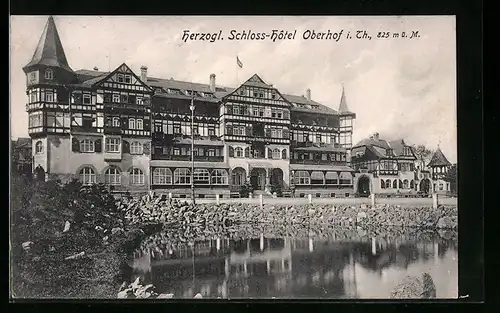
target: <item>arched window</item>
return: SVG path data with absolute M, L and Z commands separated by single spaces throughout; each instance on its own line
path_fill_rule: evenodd
M 414 189 L 415 187 L 415 185 L 414 180 L 411 180 L 410 183 L 410 189 Z
M 239 167 L 236 167 L 232 172 L 232 185 L 240 186 L 246 183 L 246 172 L 243 168 Z
M 338 173 L 336 172 L 331 172 L 331 171 L 326 173 L 325 178 L 326 184 L 334 184 L 334 185 L 338 184 Z
M 153 172 L 153 184 L 162 185 L 168 185 L 172 184 L 172 173 L 170 169 L 168 168 L 156 168 Z
M 281 157 L 281 153 L 279 149 L 276 148 L 272 150 L 272 158 L 275 159 L 280 159 Z
M 40 154 L 43 153 L 43 142 L 41 141 L 37 141 L 35 145 L 35 152 L 36 154 Z
M 138 168 L 131 168 L 129 172 L 129 181 L 130 185 L 144 185 L 144 174 L 142 170 Z
M 134 118 L 130 118 L 129 121 L 129 127 L 127 128 L 131 129 L 135 129 L 136 127 L 135 119 Z
M 45 75 L 44 75 L 46 80 L 52 80 L 54 78 L 54 74 L 52 69 L 46 69 L 45 71 Z
M 393 180 L 392 187 L 393 189 L 397 189 L 398 187 L 398 180 L 394 179 L 396 180 Z
M 228 174 L 226 170 L 222 169 L 214 169 L 211 175 L 211 184 L 218 185 L 224 185 L 228 184 Z
M 94 171 L 91 167 L 85 167 L 81 169 L 79 173 L 79 178 L 80 182 L 84 185 L 88 185 L 95 184 L 96 182 L 96 175 Z
M 380 180 L 380 185 L 381 189 L 385 189 L 385 183 L 383 179 Z
M 341 172 L 339 177 L 340 183 L 341 184 L 347 185 L 351 185 L 352 183 L 352 174 L 349 172 Z
M 132 142 L 130 145 L 130 154 L 143 154 L 143 147 L 142 143 L 138 142 Z
M 409 183 L 407 179 L 406 178 L 403 182 L 403 187 L 404 189 L 408 189 L 409 187 L 408 183 L 409 185 Z
M 80 142 L 80 151 L 83 152 L 95 152 L 94 141 L 93 141 L 89 139 L 85 139 L 81 141 Z
M 385 184 L 386 188 L 391 188 L 392 186 L 391 180 L 387 179 Z
M 191 183 L 190 170 L 186 168 L 179 168 L 174 171 L 174 184 L 179 184 L 188 185 Z
M 113 117 L 112 122 L 112 126 L 115 127 L 120 127 L 120 118 L 116 117 Z
M 310 176 L 308 172 L 306 171 L 296 171 L 294 177 L 294 183 L 297 185 L 309 185 L 310 183 Z
M 281 153 L 282 154 L 281 158 L 282 156 L 282 159 L 287 159 L 287 149 L 283 149 Z
M 208 185 L 210 182 L 210 174 L 208 170 L 206 169 L 195 169 L 195 171 L 193 173 L 193 179 L 195 184 L 200 185 Z
M 310 176 L 310 183 L 313 184 L 324 184 L 324 176 L 323 172 L 317 171 L 313 171 Z
M 136 129 L 141 130 L 143 129 L 143 120 L 141 119 L 137 119 L 136 122 Z
M 242 148 L 241 147 L 237 147 L 236 149 L 235 147 L 235 157 L 242 158 L 244 154 L 242 153 L 244 153 Z
M 112 166 L 108 168 L 105 173 L 105 184 L 112 185 L 120 185 L 121 183 L 121 172 L 118 167 Z

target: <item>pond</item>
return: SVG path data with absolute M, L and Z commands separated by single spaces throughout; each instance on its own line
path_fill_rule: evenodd
M 198 292 L 206 298 L 236 299 L 240 298 L 269 299 L 387 299 L 398 282 L 407 275 L 421 276 L 426 271 L 434 280 L 437 298 L 458 298 L 458 244 L 456 239 L 446 239 L 436 233 L 425 236 L 415 236 L 410 232 L 388 237 L 381 235 L 369 237 L 352 230 L 337 230 L 331 234 L 313 235 L 298 238 L 290 236 L 263 234 L 244 238 L 228 235 L 201 240 L 183 240 L 166 232 L 162 232 L 147 238 L 135 253 L 130 263 L 133 269 L 133 279 L 140 277 L 147 284 L 153 283 L 157 293 L 173 293 L 175 298 L 193 298 Z

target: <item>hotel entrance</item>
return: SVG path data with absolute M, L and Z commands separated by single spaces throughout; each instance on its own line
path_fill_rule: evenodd
M 263 168 L 253 168 L 251 171 L 250 178 L 250 182 L 252 186 L 253 190 L 263 190 L 265 189 L 266 177 L 266 170 Z

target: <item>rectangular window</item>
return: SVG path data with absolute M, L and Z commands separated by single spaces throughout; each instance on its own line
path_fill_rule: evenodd
M 112 99 L 114 103 L 120 103 L 120 95 L 118 94 L 113 94 Z
M 124 83 L 125 81 L 124 75 L 122 74 L 117 74 L 117 81 L 120 83 Z
M 143 105 L 143 98 L 141 97 L 136 97 L 136 104 L 139 105 Z
M 45 91 L 45 101 L 48 102 L 54 102 L 54 93 L 51 91 Z
M 174 153 L 172 154 L 176 155 L 180 155 L 180 149 L 178 148 L 174 148 L 173 151 Z
M 136 122 L 136 129 L 141 130 L 143 130 L 143 120 L 141 119 L 137 119 Z
M 89 94 L 83 94 L 83 104 L 91 104 L 91 95 Z
M 236 105 L 234 105 L 233 108 L 233 114 L 238 115 L 240 114 L 240 107 Z
M 125 75 L 124 78 L 124 82 L 128 84 L 132 83 L 131 82 L 131 75 Z
M 120 139 L 118 138 L 106 138 L 106 152 L 115 153 L 121 152 L 120 151 Z
M 129 103 L 129 99 L 128 95 L 123 95 L 122 93 L 121 98 L 121 103 Z

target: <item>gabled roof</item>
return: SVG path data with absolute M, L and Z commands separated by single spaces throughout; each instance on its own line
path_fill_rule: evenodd
M 354 148 L 362 146 L 366 146 L 369 147 L 374 146 L 379 147 L 385 149 L 391 149 L 391 147 L 386 140 L 380 139 L 374 137 L 370 137 L 362 140 L 352 147 Z
M 62 68 L 70 72 L 73 72 L 68 63 L 57 29 L 53 17 L 49 16 L 46 24 L 31 61 L 22 69 L 26 69 L 35 65 L 42 65 Z
M 372 137 L 364 139 L 354 145 L 352 149 L 365 146 L 376 155 L 379 157 L 385 157 L 385 153 L 383 156 L 376 148 L 377 147 L 385 150 L 390 149 L 393 151 L 394 156 L 399 157 L 409 157 L 407 156 L 403 156 L 404 148 L 409 146 L 401 139 L 391 141 L 387 141 L 379 138 L 375 136 L 370 136 Z
M 451 164 L 444 155 L 440 148 L 438 147 L 436 151 L 434 153 L 430 161 L 427 166 L 431 166 L 429 167 L 436 166 L 446 166 L 451 165 Z
M 146 84 L 152 87 L 163 88 L 165 91 L 169 89 L 175 89 L 183 91 L 190 90 L 197 92 L 209 93 L 214 94 L 215 99 L 219 100 L 236 90 L 234 87 L 216 86 L 216 92 L 211 92 L 209 84 L 190 82 L 175 80 L 172 78 L 168 79 L 153 77 L 148 77 Z M 304 96 L 291 95 L 287 94 L 281 94 L 285 99 L 293 104 L 290 110 L 299 112 L 337 115 L 337 111 L 329 107 L 315 101 L 309 100 Z M 111 73 L 82 69 L 77 71 L 76 72 L 80 83 L 88 86 L 106 77 Z M 255 73 L 250 79 L 246 81 L 243 85 L 251 85 L 266 88 L 273 88 L 272 86 L 267 84 Z M 156 94 L 160 96 L 171 97 L 175 97 L 174 95 L 168 94 Z M 315 106 L 317 108 L 311 108 L 307 106 Z M 300 107 L 296 104 L 305 106 L 307 107 Z M 206 100 L 211 98 L 202 98 Z M 183 97 L 181 94 L 179 97 Z

